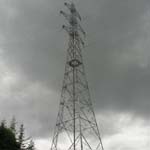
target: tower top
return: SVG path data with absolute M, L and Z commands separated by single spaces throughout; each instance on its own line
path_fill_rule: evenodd
M 66 32 L 67 30 L 67 32 L 71 38 L 75 38 L 78 37 L 78 40 L 79 38 L 81 44 L 84 45 L 84 43 L 82 39 L 82 35 L 83 36 L 85 37 L 86 33 L 85 32 L 81 26 L 79 22 L 80 20 L 81 22 L 81 17 L 75 6 L 76 5 L 72 2 L 68 3 L 69 2 L 65 2 L 64 5 L 69 9 L 69 13 L 67 13 L 61 10 L 60 13 L 61 14 L 65 17 L 69 24 L 65 25 L 62 26 L 62 27 Z

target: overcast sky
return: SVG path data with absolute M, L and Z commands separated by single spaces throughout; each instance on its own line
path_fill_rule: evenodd
M 150 0 L 73 0 L 83 19 L 82 26 L 87 33 L 86 42 L 86 46 L 83 50 L 83 54 L 86 71 L 90 87 L 94 109 L 96 113 L 97 121 L 100 129 L 105 150 L 149 150 L 150 144 L 150 75 Z M 59 11 L 65 9 L 64 0 L 0 0 L 0 120 L 4 119 L 9 120 L 14 115 L 19 123 L 24 123 L 26 129 L 26 133 L 34 138 L 36 143 L 37 150 L 48 150 L 51 144 L 51 140 L 56 119 L 59 103 L 65 63 L 67 43 L 67 36 L 61 27 L 65 22 L 64 18 L 59 15 Z

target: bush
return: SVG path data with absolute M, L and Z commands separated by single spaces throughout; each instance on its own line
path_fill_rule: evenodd
M 19 145 L 16 140 L 15 134 L 13 133 L 11 129 L 10 129 L 5 126 L 4 126 L 3 122 L 0 126 L 0 150 L 19 150 Z

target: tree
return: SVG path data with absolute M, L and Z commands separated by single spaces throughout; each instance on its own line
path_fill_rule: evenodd
M 3 121 L 0 126 L 0 150 L 19 150 L 19 146 L 17 142 L 16 143 L 16 139 L 15 134 L 10 130 L 12 129 L 7 128 L 4 123 Z
M 1 123 L 1 125 L 0 126 L 4 128 L 6 127 L 6 120 L 2 120 Z
M 30 142 L 27 148 L 27 150 L 35 150 L 35 148 L 34 143 L 31 139 Z
M 26 147 L 24 141 L 25 143 L 24 134 L 24 126 L 25 125 L 21 124 L 19 132 L 18 141 L 20 149 L 21 150 L 25 150 Z
M 16 135 L 16 121 L 15 117 L 13 117 L 10 124 L 10 128 L 15 135 Z
M 31 138 L 25 138 L 24 127 L 24 126 L 22 123 L 19 129 L 19 133 L 17 130 L 16 132 L 16 121 L 14 117 L 11 122 L 9 127 L 7 127 L 6 122 L 4 119 L 0 124 L 0 150 L 35 150 L 33 139 L 32 141 Z M 30 139 L 30 143 L 29 141 Z

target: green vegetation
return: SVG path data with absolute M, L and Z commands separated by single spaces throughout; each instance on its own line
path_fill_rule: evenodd
M 24 131 L 24 127 L 22 123 L 20 126 L 20 128 L 18 133 L 17 134 L 16 127 L 16 122 L 14 118 L 13 118 L 11 122 L 10 127 L 7 126 L 5 121 L 2 121 L 0 125 L 0 150 L 35 150 L 34 144 L 33 140 L 29 138 L 25 138 Z

